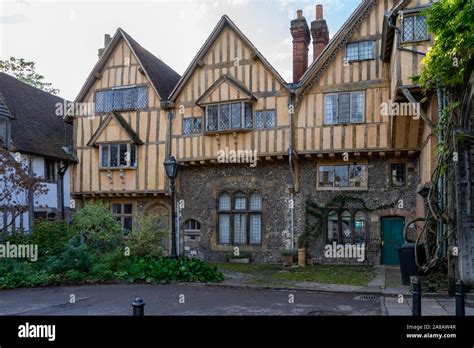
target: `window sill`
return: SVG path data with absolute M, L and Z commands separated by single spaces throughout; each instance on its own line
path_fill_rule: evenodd
M 375 58 L 368 58 L 364 59 L 361 59 L 347 60 L 347 63 L 352 64 L 350 63 L 355 63 L 367 61 L 375 60 Z
M 419 43 L 428 42 L 430 41 L 430 38 L 426 38 L 422 39 L 406 41 L 401 41 L 402 46 L 404 44 L 415 44 Z
M 201 134 L 209 136 L 220 134 L 230 134 L 235 132 L 236 133 L 243 133 L 250 132 L 254 130 L 254 128 L 240 128 L 236 129 L 221 130 L 213 131 L 205 131 Z
M 367 123 L 363 120 L 361 121 L 353 122 L 335 123 L 323 123 L 323 126 L 341 126 L 358 125 Z
M 320 186 L 316 187 L 317 191 L 368 191 L 368 187 L 318 187 Z
M 131 167 L 131 166 L 129 167 L 100 167 L 99 170 L 101 171 L 118 170 L 136 170 L 137 168 L 137 166 Z

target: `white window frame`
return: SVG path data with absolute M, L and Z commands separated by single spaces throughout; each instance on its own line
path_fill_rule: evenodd
M 99 169 L 121 169 L 128 168 L 132 169 L 137 168 L 138 162 L 138 148 L 136 144 L 130 143 L 120 142 L 122 143 L 116 142 L 118 143 L 107 143 L 99 144 Z M 124 144 L 128 145 L 127 146 L 127 151 L 130 155 L 129 160 L 125 166 L 111 166 L 111 145 L 115 145 L 119 146 Z M 108 165 L 103 167 L 102 163 L 103 146 L 108 146 Z M 131 150 L 133 145 L 135 148 L 135 161 L 133 164 L 131 161 Z M 118 156 L 120 156 L 120 152 L 119 150 Z

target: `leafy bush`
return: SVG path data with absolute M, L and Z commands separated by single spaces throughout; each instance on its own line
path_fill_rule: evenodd
M 93 257 L 89 248 L 86 244 L 80 244 L 76 238 L 72 238 L 66 245 L 63 253 L 59 255 L 49 257 L 45 263 L 45 269 L 46 269 L 53 274 L 61 274 L 70 270 L 74 270 L 83 272 L 87 272 L 92 265 Z
M 59 254 L 64 251 L 65 246 L 67 242 L 71 237 L 71 231 L 68 225 L 62 221 L 40 221 L 35 224 L 34 232 L 31 236 L 30 243 L 40 246 L 38 251 L 39 253 L 39 257 L 45 257 Z
M 121 242 L 121 227 L 115 217 L 102 202 L 98 202 L 85 205 L 84 207 L 74 214 L 71 227 L 74 233 L 80 235 L 82 240 L 94 250 L 101 253 L 113 250 L 119 246 Z
M 125 242 L 125 245 L 130 248 L 130 254 L 140 256 L 161 256 L 163 251 L 163 242 L 166 231 L 159 223 L 159 218 L 156 216 L 150 215 L 141 219 L 137 227 L 130 233 Z

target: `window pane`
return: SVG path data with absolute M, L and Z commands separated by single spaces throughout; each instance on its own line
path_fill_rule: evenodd
M 126 159 L 127 155 L 127 144 L 120 144 L 119 147 L 119 166 L 126 166 L 127 164 Z
M 276 126 L 276 119 L 275 110 L 270 110 L 266 111 L 266 127 L 268 128 L 272 128 Z
M 415 40 L 422 40 L 427 38 L 428 37 L 427 32 L 426 20 L 425 16 L 415 16 L 415 25 L 414 32 Z
M 346 59 L 349 61 L 353 60 L 357 60 L 359 59 L 358 54 L 358 43 L 350 43 L 352 44 L 348 44 L 346 48 Z
M 347 187 L 348 185 L 348 178 L 349 180 L 348 171 L 348 167 L 349 166 L 345 165 L 334 166 L 335 174 L 335 186 L 338 187 Z
M 334 185 L 334 166 L 319 166 L 319 186 L 322 187 L 333 187 Z
M 207 129 L 208 131 L 212 131 L 217 130 L 218 106 L 208 106 L 207 109 Z
M 338 243 L 339 241 L 339 233 L 338 216 L 336 212 L 330 212 L 328 216 L 327 231 L 327 238 L 330 243 L 334 242 Z
M 135 93 L 135 108 L 138 109 L 142 109 L 147 107 L 148 101 L 148 91 L 146 86 L 142 86 L 144 87 L 137 87 Z
M 108 155 L 109 147 L 106 145 L 102 145 L 100 146 L 101 150 L 101 166 L 104 167 L 108 167 L 109 165 L 108 160 Z
M 252 128 L 253 126 L 253 115 L 252 106 L 250 103 L 246 103 L 245 106 L 245 127 L 248 128 Z
M 201 117 L 197 117 L 195 118 L 194 119 L 194 123 L 193 132 L 196 133 L 201 133 L 202 129 L 202 119 Z
M 342 220 L 341 218 L 342 228 L 342 241 L 344 244 L 348 243 L 352 243 L 352 231 L 351 220 L 352 218 L 350 212 L 346 211 L 345 210 L 342 214 Z
M 110 90 L 104 92 L 105 96 L 104 105 L 104 110 L 102 111 L 109 112 L 113 110 L 113 103 L 114 95 L 114 91 Z
M 105 101 L 105 91 L 97 91 L 95 95 L 95 112 L 102 112 L 104 111 Z
M 123 222 L 123 229 L 129 231 L 133 230 L 132 229 L 132 217 L 124 217 Z
M 364 212 L 360 211 L 355 214 L 354 239 L 354 243 L 365 243 L 365 216 Z
M 405 186 L 405 164 L 399 163 L 397 164 L 391 164 L 391 171 L 392 179 L 391 177 L 392 186 L 398 187 L 403 186 Z
M 123 102 L 124 90 L 123 89 L 113 90 L 113 110 L 121 110 L 122 108 Z
M 247 243 L 246 228 L 246 214 L 235 214 L 234 217 L 234 243 L 237 244 L 245 244 Z
M 365 41 L 359 43 L 359 59 L 372 59 L 373 57 L 373 41 Z
M 225 130 L 230 129 L 230 104 L 223 104 L 219 105 L 219 130 Z
M 233 129 L 242 127 L 242 105 L 239 101 L 239 103 L 232 103 L 231 106 L 231 112 L 232 122 L 231 126 Z
M 124 214 L 132 214 L 132 204 L 124 204 Z
M 132 144 L 130 146 L 131 155 L 130 153 L 130 165 L 132 166 L 136 166 L 136 145 Z
M 262 205 L 261 196 L 259 193 L 255 192 L 251 194 L 250 199 L 250 210 L 260 210 L 262 209 Z
M 226 193 L 223 193 L 219 198 L 219 210 L 230 210 L 230 195 Z
M 187 135 L 192 133 L 192 118 L 183 118 L 183 134 Z
M 410 16 L 408 17 L 404 17 L 403 22 L 403 40 L 406 41 L 413 41 L 414 37 L 414 16 Z
M 364 118 L 364 93 L 362 92 L 356 92 L 352 93 L 352 107 L 351 122 L 363 122 Z
M 117 144 L 113 144 L 111 145 L 110 146 L 110 166 L 112 167 L 116 167 L 119 165 L 118 162 L 118 146 Z
M 341 123 L 349 123 L 350 121 L 350 94 L 348 93 L 342 93 L 338 95 L 338 122 Z
M 118 215 L 121 214 L 121 206 L 122 208 L 121 204 L 113 204 L 112 207 L 113 213 Z
M 246 198 L 245 194 L 241 193 L 237 193 L 235 197 L 235 201 L 234 208 L 237 210 L 245 210 L 246 208 Z
M 331 124 L 336 123 L 337 111 L 337 106 L 336 102 L 337 100 L 337 96 L 333 94 L 334 95 L 325 95 L 324 104 L 324 123 L 327 124 Z
M 349 176 L 350 186 L 353 187 L 366 187 L 367 185 L 366 166 L 364 165 L 351 165 L 349 168 Z
M 256 128 L 264 128 L 265 124 L 265 113 L 262 111 L 257 111 L 256 114 Z
M 230 215 L 226 214 L 219 214 L 219 243 L 222 244 L 229 244 L 230 242 Z
M 122 104 L 123 109 L 133 109 L 134 107 L 134 99 L 135 89 L 133 88 L 126 88 L 128 89 L 123 89 L 123 106 Z
M 251 215 L 250 216 L 250 244 L 260 244 L 261 242 L 261 216 L 258 214 L 253 214 Z

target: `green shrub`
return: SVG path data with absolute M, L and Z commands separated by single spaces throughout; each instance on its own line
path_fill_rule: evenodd
M 51 274 L 60 274 L 72 270 L 80 271 L 86 273 L 92 265 L 93 257 L 89 248 L 86 244 L 80 244 L 77 238 L 71 238 L 66 245 L 64 251 L 59 255 L 49 257 L 45 263 L 45 267 Z
M 35 223 L 34 231 L 31 237 L 31 243 L 39 245 L 39 257 L 44 258 L 53 255 L 57 255 L 64 251 L 66 244 L 71 237 L 71 232 L 68 225 L 63 221 L 43 221 L 45 220 Z
M 158 257 L 162 256 L 163 248 L 163 242 L 166 231 L 159 223 L 159 218 L 156 216 L 150 215 L 140 219 L 138 226 L 126 238 L 125 245 L 130 248 L 130 255 L 137 256 L 154 256 Z
M 81 236 L 82 240 L 95 251 L 99 253 L 102 253 L 116 249 L 121 243 L 121 227 L 115 217 L 101 201 L 96 203 L 88 204 L 74 214 L 71 227 L 74 233 Z

